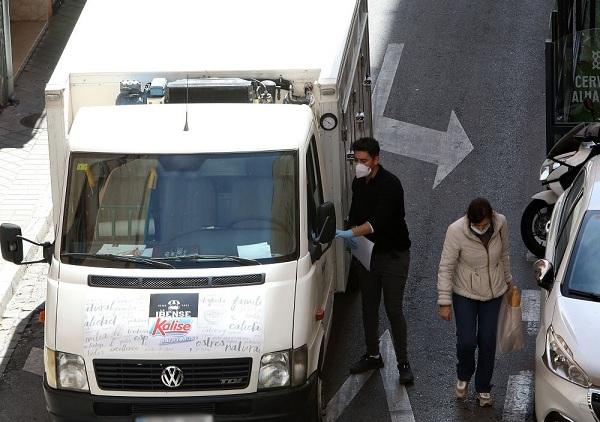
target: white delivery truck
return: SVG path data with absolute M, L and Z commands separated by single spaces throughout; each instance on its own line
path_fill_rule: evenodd
M 141 0 L 88 0 L 46 90 L 55 241 L 42 246 L 49 266 L 46 308 L 44 389 L 49 413 L 54 421 L 163 421 L 178 416 L 180 421 L 321 421 L 321 371 L 332 316 L 333 292 L 344 291 L 350 256 L 341 243 L 333 241 L 335 227 L 342 228 L 349 207 L 352 175 L 351 141 L 372 134 L 367 0 L 259 0 L 255 1 Z M 0 230 L 3 258 L 23 264 L 21 228 L 5 223 Z

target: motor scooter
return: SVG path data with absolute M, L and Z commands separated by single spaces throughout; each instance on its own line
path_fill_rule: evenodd
M 547 239 L 547 231 L 554 205 L 562 193 L 569 187 L 584 164 L 593 156 L 600 154 L 600 123 L 581 123 L 572 129 L 557 141 L 549 152 L 540 169 L 540 180 L 545 189 L 533 195 L 531 201 L 524 210 L 521 220 L 521 233 L 522 239 L 528 249 L 539 258 L 543 258 Z

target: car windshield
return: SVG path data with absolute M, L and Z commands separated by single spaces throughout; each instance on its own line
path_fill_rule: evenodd
M 566 282 L 566 286 L 569 290 L 592 294 L 593 295 L 600 295 L 600 211 L 588 211 L 585 216 L 581 226 L 567 273 Z
M 296 258 L 298 248 L 298 232 L 297 153 L 288 152 L 174 155 L 124 155 L 74 154 L 71 159 L 63 224 L 61 255 L 64 262 L 94 266 L 147 267 L 148 261 L 163 260 L 175 267 L 214 266 L 216 261 L 222 261 L 222 265 L 241 265 L 245 262 L 277 262 Z M 105 259 L 114 255 L 138 257 L 147 259 Z M 104 255 L 103 260 L 89 255 Z

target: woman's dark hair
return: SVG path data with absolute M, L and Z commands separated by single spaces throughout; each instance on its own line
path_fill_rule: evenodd
M 487 199 L 481 198 L 477 198 L 472 200 L 467 210 L 467 216 L 469 223 L 478 224 L 486 218 L 486 217 L 492 220 L 493 216 L 493 210 L 491 205 Z
M 352 151 L 361 151 L 366 152 L 372 157 L 379 156 L 380 152 L 380 147 L 378 141 L 373 138 L 369 137 L 363 137 L 353 142 L 352 147 Z

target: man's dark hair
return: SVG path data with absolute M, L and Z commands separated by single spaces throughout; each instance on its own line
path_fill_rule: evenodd
M 481 198 L 477 198 L 472 200 L 467 210 L 467 217 L 470 223 L 477 224 L 481 223 L 486 217 L 492 220 L 493 216 L 493 210 L 491 205 L 487 199 Z
M 352 147 L 352 151 L 363 151 L 368 153 L 372 157 L 379 156 L 380 151 L 380 147 L 378 141 L 373 138 L 369 137 L 363 137 L 353 142 Z

